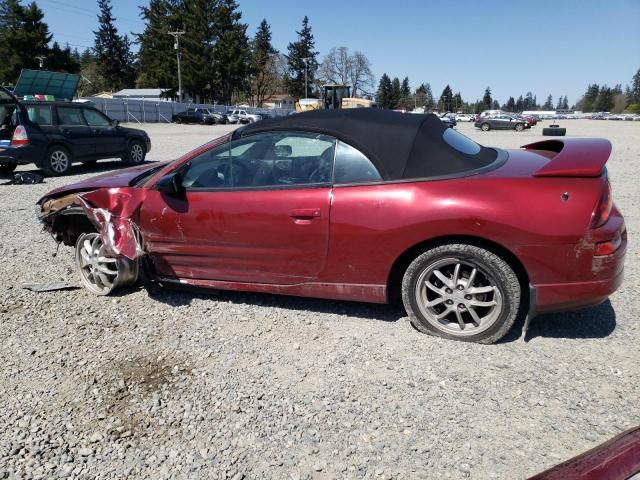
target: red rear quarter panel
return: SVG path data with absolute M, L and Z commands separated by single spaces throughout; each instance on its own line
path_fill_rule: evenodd
M 455 236 L 487 240 L 505 248 L 518 258 L 524 267 L 533 285 L 554 284 L 589 281 L 602 274 L 593 270 L 593 241 L 588 234 L 592 213 L 601 193 L 606 178 L 532 178 L 530 174 L 549 160 L 531 152 L 514 152 L 505 165 L 487 174 L 457 179 L 358 186 L 334 187 L 331 211 L 329 258 L 324 277 L 329 281 L 360 284 L 367 283 L 386 284 L 393 264 L 405 251 L 422 242 Z M 567 202 L 561 197 L 565 193 L 570 194 Z M 613 231 L 618 227 L 607 224 Z

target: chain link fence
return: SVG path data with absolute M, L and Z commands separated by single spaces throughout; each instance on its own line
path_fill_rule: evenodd
M 238 109 L 253 113 L 262 114 L 271 117 L 288 115 L 292 110 L 284 109 L 250 108 L 221 105 L 170 102 L 166 101 L 131 99 L 107 99 L 88 97 L 79 100 L 90 102 L 112 119 L 123 122 L 146 123 L 171 123 L 173 115 L 184 111 L 190 108 L 205 108 L 220 113 L 225 113 L 229 110 Z

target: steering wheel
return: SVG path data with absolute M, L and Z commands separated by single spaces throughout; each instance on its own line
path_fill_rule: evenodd
M 225 185 L 228 186 L 243 186 L 246 182 L 241 181 L 250 177 L 250 170 L 248 166 L 241 162 L 236 159 L 234 159 L 231 164 L 231 168 L 226 164 L 218 169 L 225 175 Z
M 332 156 L 333 152 L 333 147 L 330 147 L 325 150 L 320 157 L 320 161 L 319 165 L 309 176 L 309 183 L 323 183 L 329 181 L 329 177 L 331 165 Z

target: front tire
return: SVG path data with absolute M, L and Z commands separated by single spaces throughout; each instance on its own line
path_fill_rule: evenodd
M 108 295 L 121 287 L 135 284 L 138 276 L 138 262 L 124 257 L 114 258 L 106 253 L 100 234 L 94 232 L 80 235 L 76 243 L 76 251 L 75 260 L 83 287 L 92 293 L 102 296 Z
M 54 146 L 48 150 L 46 159 L 42 169 L 47 176 L 60 176 L 68 173 L 71 167 L 72 161 L 70 154 L 65 148 L 58 146 Z
M 489 123 L 483 123 L 480 128 L 481 128 L 482 131 L 488 131 L 492 128 L 491 127 Z
M 520 309 L 521 288 L 518 278 L 508 263 L 490 251 L 472 245 L 462 244 L 449 244 L 436 247 L 418 256 L 407 268 L 402 282 L 402 296 L 404 305 L 413 326 L 419 331 L 449 339 L 487 344 L 494 343 L 502 338 L 514 324 Z
M 517 131 L 520 132 L 524 130 L 524 124 L 518 123 L 517 123 L 514 128 L 516 132 Z
M 143 163 L 145 159 L 146 154 L 146 150 L 144 145 L 139 140 L 133 140 L 129 145 L 127 151 L 125 155 L 122 159 L 126 165 L 138 165 Z

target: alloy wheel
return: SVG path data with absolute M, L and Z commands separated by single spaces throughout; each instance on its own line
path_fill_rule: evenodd
M 52 171 L 59 174 L 65 172 L 69 167 L 69 159 L 67 154 L 62 150 L 54 150 L 50 155 L 50 166 Z
M 467 336 L 476 335 L 489 329 L 498 319 L 503 307 L 503 301 L 501 292 L 492 276 L 473 263 L 453 258 L 447 258 L 433 263 L 423 270 L 419 277 L 415 287 L 416 302 L 425 319 L 434 327 L 441 332 L 457 336 Z
M 140 163 L 143 161 L 144 157 L 144 152 L 143 148 L 140 144 L 136 143 L 135 143 L 131 145 L 130 150 L 130 155 L 131 163 Z

